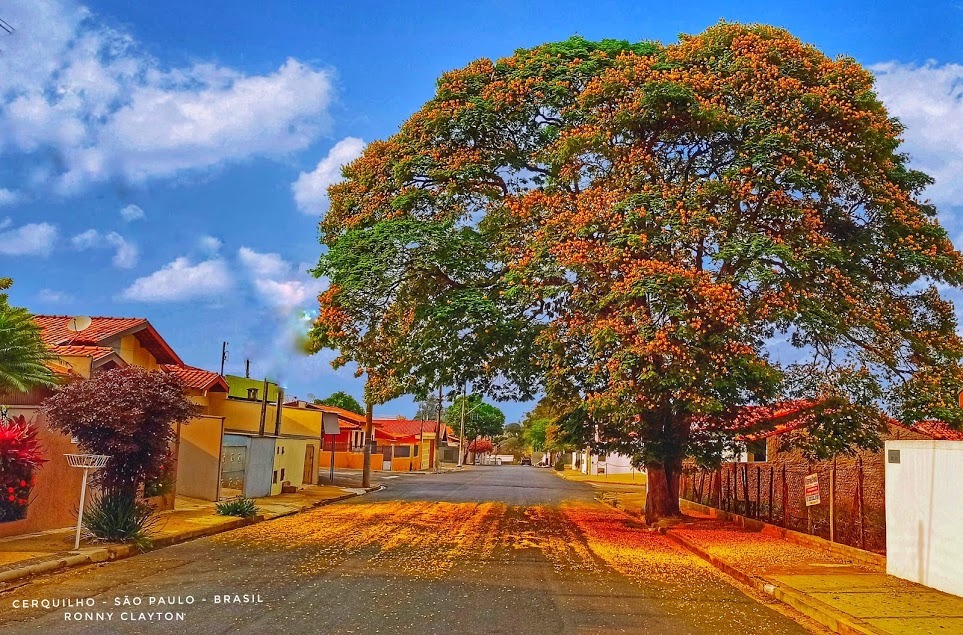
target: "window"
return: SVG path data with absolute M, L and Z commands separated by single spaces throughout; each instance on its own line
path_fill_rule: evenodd
M 258 392 L 259 394 L 259 389 L 255 388 L 248 388 L 247 391 L 247 395 L 248 399 L 250 399 L 257 400 L 259 397 Z
M 280 478 L 282 482 L 285 480 L 285 468 L 281 468 L 280 473 Z
M 750 462 L 767 462 L 767 439 L 760 439 L 747 443 L 746 447 L 747 461 Z
M 411 446 L 405 445 L 400 446 L 395 446 L 394 451 L 394 456 L 396 457 L 407 458 L 411 456 Z
M 275 470 L 273 473 L 273 484 L 277 484 L 278 482 L 278 471 Z

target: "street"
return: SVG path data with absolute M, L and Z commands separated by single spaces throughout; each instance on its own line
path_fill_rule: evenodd
M 121 633 L 404 633 L 642 633 L 660 635 L 736 633 L 778 635 L 812 632 L 746 594 L 703 562 L 659 535 L 643 531 L 627 516 L 596 501 L 592 486 L 563 480 L 543 468 L 503 466 L 479 467 L 442 475 L 404 474 L 385 480 L 386 489 L 330 506 L 152 552 L 118 562 L 91 566 L 39 578 L 0 595 L 0 633 Z M 83 604 L 77 608 L 52 608 L 68 600 Z

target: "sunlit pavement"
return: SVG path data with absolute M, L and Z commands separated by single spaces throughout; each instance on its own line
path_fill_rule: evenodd
M 733 586 L 710 567 L 657 534 L 646 532 L 623 514 L 593 500 L 593 487 L 556 478 L 547 469 L 501 466 L 438 475 L 404 474 L 386 481 L 386 490 L 341 503 L 120 561 L 41 578 L 0 596 L 0 632 L 97 633 L 401 633 L 513 633 L 780 634 L 812 632 Z M 55 602 L 84 600 L 93 606 L 59 608 L 29 607 L 32 600 Z M 28 609 L 14 608 L 27 600 Z

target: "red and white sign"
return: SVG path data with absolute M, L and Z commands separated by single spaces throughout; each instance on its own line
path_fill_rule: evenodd
M 810 474 L 805 476 L 805 498 L 806 506 L 820 505 L 820 494 L 818 474 Z

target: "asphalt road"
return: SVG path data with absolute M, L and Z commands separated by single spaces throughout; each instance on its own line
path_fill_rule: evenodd
M 566 481 L 541 468 L 501 466 L 440 475 L 403 475 L 385 481 L 386 490 L 301 514 L 144 554 L 127 560 L 82 568 L 38 579 L 0 595 L 0 633 L 165 633 L 213 635 L 223 633 L 516 633 L 528 635 L 601 633 L 786 635 L 810 632 L 784 615 L 744 594 L 711 568 L 658 535 L 644 531 L 624 515 L 596 502 L 591 486 Z M 81 607 L 54 608 L 55 602 L 83 602 Z

